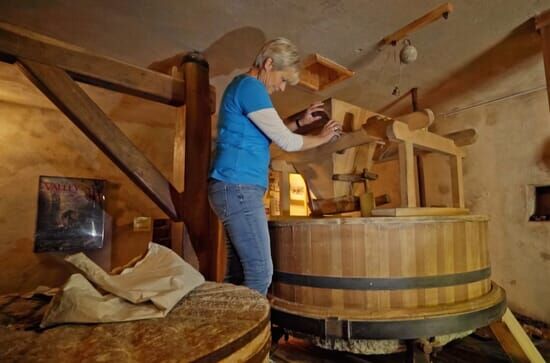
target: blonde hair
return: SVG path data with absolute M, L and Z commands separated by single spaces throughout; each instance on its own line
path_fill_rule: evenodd
M 297 47 L 286 38 L 276 38 L 267 42 L 266 42 L 254 60 L 253 66 L 257 68 L 261 68 L 267 59 L 271 58 L 273 62 L 273 68 L 276 70 L 282 70 L 289 71 L 289 76 L 287 80 L 292 86 L 299 82 L 300 65 L 300 59 Z

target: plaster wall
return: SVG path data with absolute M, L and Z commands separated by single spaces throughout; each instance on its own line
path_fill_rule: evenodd
M 145 250 L 152 232 L 133 232 L 131 225 L 135 216 L 149 216 L 153 218 L 165 218 L 164 214 L 92 143 L 62 113 L 55 109 L 25 105 L 12 102 L 0 101 L 0 264 L 3 273 L 0 282 L 0 293 L 31 290 L 39 285 L 58 286 L 63 283 L 72 270 L 63 260 L 64 255 L 56 253 L 34 253 L 33 249 L 38 190 L 38 176 L 43 175 L 105 179 L 108 183 L 106 209 L 112 224 L 112 242 L 100 250 L 89 253 L 90 257 L 107 270 L 125 263 Z M 125 111 L 116 106 L 122 95 L 112 94 L 99 103 L 110 105 L 108 113 L 113 114 L 117 125 L 165 176 L 170 178 L 172 167 L 173 127 L 161 125 L 155 120 L 162 113 L 154 112 L 136 114 L 139 103 Z M 47 106 L 44 100 L 39 100 L 40 106 Z
M 489 243 L 493 280 L 506 289 L 510 309 L 540 320 L 550 323 L 550 222 L 528 222 L 533 210 L 533 186 L 550 185 L 550 118 L 546 91 L 542 89 L 525 95 L 487 104 L 436 119 L 436 132 L 442 134 L 468 128 L 476 128 L 479 139 L 472 145 L 464 148 L 467 154 L 464 163 L 465 202 L 472 214 L 485 214 L 489 216 Z M 431 155 L 426 163 L 426 180 L 428 184 L 427 205 L 449 205 L 451 198 L 449 163 L 448 158 Z

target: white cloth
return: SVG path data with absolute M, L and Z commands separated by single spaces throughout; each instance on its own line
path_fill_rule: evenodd
M 288 129 L 274 108 L 267 108 L 249 113 L 247 117 L 254 122 L 254 124 L 278 146 L 282 149 L 288 152 L 298 151 L 303 147 L 303 136 L 294 133 Z
M 69 256 L 65 259 L 74 265 L 84 273 L 86 277 L 81 274 L 73 274 L 64 286 L 59 294 L 55 296 L 41 323 L 42 327 L 63 323 L 79 323 L 112 322 L 136 320 L 150 318 L 158 318 L 166 316 L 175 305 L 187 294 L 205 281 L 203 276 L 171 250 L 155 243 L 151 242 L 146 256 L 134 266 L 123 270 L 119 275 L 109 275 L 82 253 Z M 91 281 L 109 294 L 103 295 L 89 282 Z

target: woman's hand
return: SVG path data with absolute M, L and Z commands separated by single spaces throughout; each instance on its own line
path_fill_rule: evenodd
M 323 102 L 318 102 L 309 106 L 309 107 L 306 111 L 302 119 L 299 120 L 300 126 L 304 126 L 312 123 L 322 118 L 322 116 L 321 115 L 313 116 L 313 113 L 321 111 L 321 112 L 325 112 Z
M 342 130 L 340 124 L 333 120 L 329 120 L 324 126 L 321 132 L 317 135 L 303 135 L 303 144 L 301 150 L 305 150 L 317 147 L 340 137 L 342 133 Z
M 324 126 L 320 134 L 320 136 L 324 138 L 326 143 L 327 142 L 337 138 L 341 136 L 342 134 L 342 129 L 340 125 L 334 120 L 329 120 Z

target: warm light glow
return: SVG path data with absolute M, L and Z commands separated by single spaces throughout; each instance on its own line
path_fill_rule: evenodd
M 289 174 L 290 194 L 290 216 L 305 216 L 309 215 L 309 210 L 307 204 L 307 192 L 305 182 L 300 174 Z

